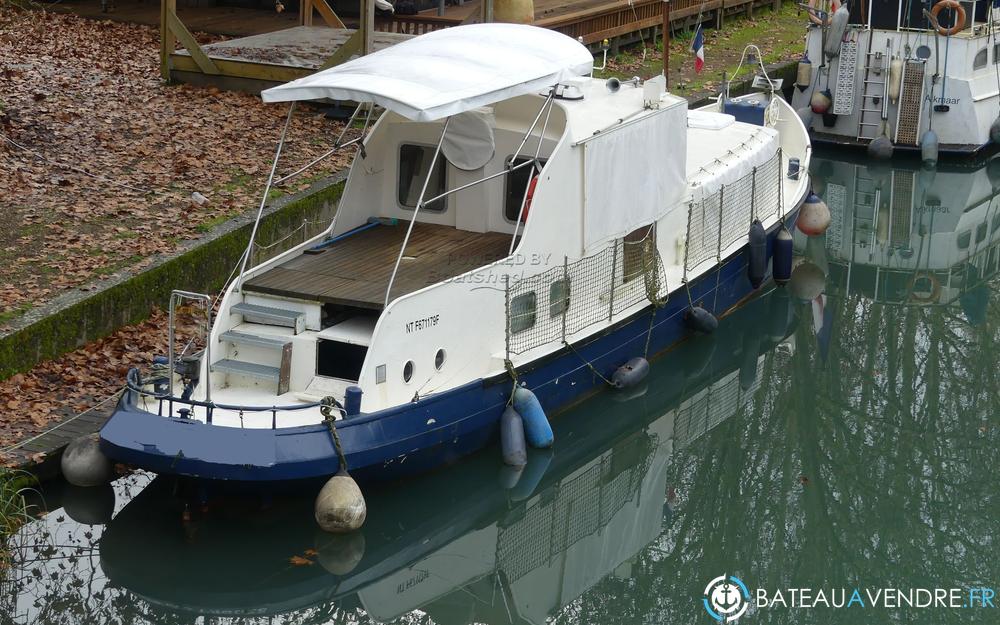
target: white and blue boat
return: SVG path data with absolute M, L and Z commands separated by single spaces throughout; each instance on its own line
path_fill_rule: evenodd
M 782 222 L 790 222 L 809 191 L 810 142 L 799 116 L 770 89 L 705 110 L 689 111 L 686 100 L 666 92 L 663 77 L 619 83 L 593 79 L 593 58 L 585 47 L 563 34 L 528 26 L 485 23 L 441 30 L 263 92 L 264 101 L 348 100 L 359 103 L 360 137 L 340 144 L 356 151 L 336 217 L 325 232 L 258 266 L 247 267 L 249 252 L 222 296 L 201 352 L 168 356 L 169 375 L 145 377 L 133 369 L 119 407 L 101 431 L 101 448 L 110 458 L 161 474 L 253 484 L 325 479 L 341 469 L 332 434 L 337 433 L 351 474 L 360 479 L 396 478 L 445 464 L 497 440 L 500 419 L 516 385 L 532 390 L 549 416 L 603 388 L 616 370 L 633 357 L 653 358 L 690 334 L 688 312 L 697 307 L 719 318 L 754 291 L 748 276 L 748 230 L 758 220 L 767 236 L 767 253 Z M 174 292 L 177 301 L 195 294 Z

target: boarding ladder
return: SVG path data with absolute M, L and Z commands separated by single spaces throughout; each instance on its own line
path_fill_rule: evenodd
M 851 230 L 853 242 L 851 248 L 857 241 L 853 238 L 863 233 L 867 235 L 867 240 L 861 244 L 869 250 L 869 263 L 872 259 L 872 250 L 874 249 L 877 223 L 877 216 L 881 195 L 881 189 L 876 185 L 875 180 L 865 175 L 867 171 L 863 166 L 855 166 L 854 181 L 853 206 Z
M 924 79 L 924 60 L 908 59 L 904 63 L 897 112 L 896 132 L 894 142 L 898 144 L 919 145 L 919 132 L 923 107 Z
M 887 86 L 889 66 L 888 62 L 891 56 L 891 42 L 887 41 L 886 51 L 872 51 L 873 32 L 868 30 L 868 48 L 866 54 L 865 69 L 863 81 L 857 136 L 858 141 L 870 141 L 878 136 L 887 108 Z
M 909 245 L 912 225 L 912 214 L 914 210 L 914 188 L 915 174 L 910 171 L 898 170 L 893 172 L 892 177 L 891 223 L 889 240 L 894 247 L 905 246 Z

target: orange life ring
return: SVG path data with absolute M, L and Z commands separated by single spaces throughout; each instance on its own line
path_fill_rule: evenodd
M 934 275 L 927 273 L 922 273 L 914 276 L 909 285 L 910 296 L 910 300 L 919 303 L 927 303 L 936 302 L 940 296 L 941 286 L 940 282 Z M 929 291 L 925 293 L 919 293 L 915 290 L 918 286 L 918 281 L 925 280 L 928 282 Z M 951 0 L 941 0 L 944 1 L 953 1 Z
M 830 25 L 832 18 L 832 14 L 840 8 L 841 4 L 839 0 L 832 0 L 829 11 L 825 22 L 818 17 L 817 12 L 822 10 L 818 6 L 822 0 L 809 0 L 808 7 L 813 10 L 807 11 L 810 21 L 821 26 Z
M 958 33 L 965 27 L 966 21 L 966 11 L 957 0 L 940 0 L 932 7 L 931 14 L 934 19 L 935 30 L 941 35 L 948 36 Z M 946 28 L 940 26 L 937 20 L 938 15 L 942 10 L 947 8 L 953 10 L 956 14 L 955 21 L 952 27 Z
M 538 180 L 538 174 L 534 174 L 530 180 L 520 218 L 521 222 L 524 223 L 527 221 L 533 197 Z

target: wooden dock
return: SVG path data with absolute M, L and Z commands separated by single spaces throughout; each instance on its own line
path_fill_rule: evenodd
M 76 415 L 67 417 L 60 422 L 47 425 L 47 430 L 39 436 L 30 439 L 17 449 L 13 456 L 18 468 L 32 473 L 41 481 L 52 479 L 61 474 L 60 463 L 61 457 L 67 445 L 77 438 L 98 432 L 114 411 L 117 403 L 113 398 L 108 398 L 101 403 L 95 401 L 95 409 Z
M 651 40 L 662 29 L 663 0 L 573 0 L 534 0 L 535 18 L 534 25 L 551 29 L 582 40 L 587 45 L 597 44 L 607 38 L 613 46 L 636 41 L 642 36 Z M 670 0 L 670 17 L 673 28 L 689 28 L 700 22 L 720 28 L 726 17 L 741 14 L 750 16 L 755 8 L 780 6 L 780 0 Z M 448 6 L 440 16 L 437 10 L 425 10 L 416 15 L 397 15 L 390 19 L 376 20 L 375 29 L 384 31 L 417 35 L 443 28 L 482 20 L 482 0 L 470 0 L 462 5 Z
M 219 17 L 206 18 L 190 7 L 179 11 L 175 0 L 161 0 L 161 72 L 165 79 L 255 92 L 336 65 L 354 57 L 361 49 L 362 30 L 357 23 L 340 19 L 325 0 L 302 0 L 295 25 L 269 32 L 257 32 L 259 25 L 241 28 L 254 33 L 235 39 L 200 46 L 184 21 L 219 30 Z M 595 48 L 607 39 L 614 54 L 621 45 L 643 40 L 651 42 L 661 33 L 663 18 L 663 0 L 558 0 L 535 0 L 535 25 L 561 32 Z M 373 18 L 370 49 L 377 50 L 394 44 L 406 38 L 458 25 L 483 21 L 483 0 L 469 0 L 461 4 L 446 7 L 441 13 L 435 8 L 415 14 Z M 672 29 L 686 29 L 702 23 L 721 28 L 726 17 L 738 14 L 750 16 L 755 8 L 780 6 L 781 0 L 671 0 L 670 17 Z M 250 23 L 258 24 L 264 19 L 257 10 Z M 313 17 L 317 12 L 322 19 L 314 24 Z M 288 16 L 282 23 L 292 24 Z
M 356 32 L 356 29 L 332 28 L 324 25 L 300 26 L 200 46 L 201 51 L 213 68 L 206 72 L 204 59 L 200 64 L 187 47 L 176 50 L 169 55 L 169 72 L 172 80 L 196 84 L 211 84 L 227 88 L 254 91 L 309 75 L 324 65 L 336 51 L 341 50 Z M 380 50 L 410 37 L 410 35 L 384 32 L 375 32 L 373 50 Z

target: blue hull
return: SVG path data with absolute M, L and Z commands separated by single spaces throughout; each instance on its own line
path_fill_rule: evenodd
M 326 425 L 271 429 L 243 429 L 209 425 L 196 421 L 158 416 L 137 407 L 135 392 L 126 391 L 116 411 L 101 431 L 101 448 L 111 459 L 160 474 L 247 483 L 275 483 L 323 479 L 337 472 L 339 463 Z M 339 421 L 337 426 L 351 474 L 358 480 L 396 479 L 448 464 L 483 447 L 499 436 L 499 419 L 511 392 L 511 379 L 506 374 L 483 379 L 408 404 Z M 575 345 L 573 350 L 563 349 L 518 368 L 518 379 L 536 394 L 549 417 L 601 389 L 605 384 L 586 363 L 608 378 L 622 363 L 645 352 L 648 332 L 650 356 L 665 351 L 690 335 L 683 318 L 690 302 L 684 290 L 678 290 L 661 309 L 648 308 Z M 747 276 L 746 247 L 724 260 L 719 267 L 689 284 L 690 300 L 721 317 L 753 291 Z M 776 226 L 768 232 L 768 254 L 777 230 Z

